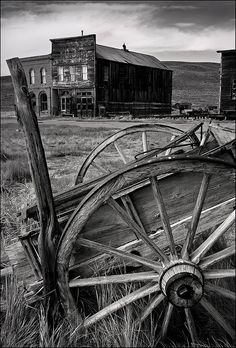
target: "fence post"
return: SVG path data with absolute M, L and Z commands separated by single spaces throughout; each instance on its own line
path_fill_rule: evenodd
M 56 247 L 61 233 L 55 210 L 51 186 L 45 155 L 43 147 L 36 115 L 31 104 L 30 95 L 28 90 L 26 77 L 21 63 L 18 57 L 6 60 L 10 71 L 14 89 L 15 97 L 15 104 L 18 122 L 23 129 L 26 141 L 27 154 L 32 178 L 36 194 L 39 213 L 40 231 L 38 243 L 41 263 L 44 287 L 45 303 L 49 311 L 49 315 L 52 315 L 56 308 L 57 303 L 56 298 L 56 282 L 55 269 Z

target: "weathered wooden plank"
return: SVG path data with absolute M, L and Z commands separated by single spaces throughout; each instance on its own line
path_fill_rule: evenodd
M 61 233 L 56 214 L 54 204 L 51 185 L 46 160 L 45 153 L 43 147 L 36 115 L 31 104 L 30 96 L 27 85 L 27 80 L 21 63 L 18 57 L 6 61 L 10 71 L 14 89 L 16 105 L 16 111 L 25 135 L 27 152 L 29 165 L 39 208 L 40 225 L 39 244 L 39 251 L 41 262 L 41 267 L 44 283 L 45 303 L 49 304 L 53 310 L 55 295 L 55 274 L 54 270 L 55 260 L 55 249 Z
M 73 271 L 73 275 L 80 274 L 88 277 L 91 274 L 95 264 L 96 264 L 99 269 L 106 268 L 108 269 L 113 266 L 118 267 L 123 265 L 119 259 L 114 260 L 104 254 L 94 253 L 87 249 L 84 249 L 80 247 L 79 252 L 73 254 L 73 260 L 71 264 Z M 209 230 L 212 226 L 212 220 L 216 226 L 221 223 L 233 209 L 234 203 L 234 197 L 232 199 L 202 212 L 202 215 L 197 229 L 196 238 L 205 231 Z M 140 240 L 127 240 L 124 238 L 119 240 L 120 248 L 118 249 L 130 252 L 134 251 L 140 253 L 138 254 L 151 260 L 156 259 L 156 255 L 155 252 L 151 252 L 149 248 Z M 171 225 L 176 245 L 183 245 L 187 235 L 191 221 L 191 215 L 181 221 L 176 222 Z M 164 235 L 163 230 L 159 228 L 154 233 L 149 236 L 161 249 L 165 250 L 168 248 L 168 244 Z M 94 238 L 94 240 L 99 240 L 102 244 L 103 240 L 101 238 Z M 118 235 L 115 230 L 114 238 L 118 238 Z M 128 265 L 132 265 L 132 263 L 127 263 Z
M 216 139 L 220 146 L 224 145 L 231 141 L 235 139 L 235 129 L 227 128 L 219 125 L 213 124 L 212 123 L 209 127 L 211 131 Z
M 10 261 L 11 266 L 13 270 L 13 272 L 16 276 L 19 282 L 21 281 L 26 285 L 35 282 L 36 278 L 32 268 L 27 258 L 23 247 L 20 241 L 19 241 L 7 246 L 6 247 L 6 251 Z

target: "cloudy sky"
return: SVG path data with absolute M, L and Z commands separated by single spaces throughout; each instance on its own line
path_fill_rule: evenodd
M 234 1 L 194 1 L 190 0 L 180 1 L 68 1 L 21 1 L 1 0 L 1 75 L 8 75 L 9 73 L 5 60 L 14 57 L 23 57 L 51 53 L 51 47 L 50 38 L 55 38 L 81 35 L 81 29 L 85 34 L 97 34 L 97 43 L 114 47 L 121 48 L 124 41 L 129 51 L 136 51 L 156 56 L 160 60 L 198 61 L 219 62 L 221 56 L 215 52 L 220 49 L 234 49 L 235 33 L 235 6 Z

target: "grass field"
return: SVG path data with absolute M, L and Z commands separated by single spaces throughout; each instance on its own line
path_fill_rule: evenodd
M 124 347 L 190 347 L 188 330 L 184 327 L 181 316 L 175 316 L 172 323 L 173 331 L 169 333 L 167 343 L 157 343 L 158 334 L 161 324 L 160 317 L 163 309 L 162 307 L 141 324 L 137 324 L 137 320 L 152 298 L 148 298 L 140 300 L 84 331 L 80 330 L 73 331 L 66 321 L 60 317 L 55 321 L 52 332 L 47 326 L 47 314 L 40 305 L 33 307 L 26 306 L 23 295 L 24 289 L 17 285 L 15 279 L 8 279 L 4 287 L 3 295 L 7 303 L 7 313 L 1 313 L 2 334 L 1 343 L 3 347 Z M 24 136 L 18 125 L 11 123 L 2 124 L 1 151 L 1 185 L 2 207 L 1 222 L 3 238 L 8 242 L 20 232 L 20 224 L 17 213 L 36 200 L 28 164 Z M 78 170 L 91 150 L 107 137 L 113 134 L 116 130 L 103 127 L 92 128 L 74 127 L 62 125 L 54 126 L 40 124 L 40 129 L 48 166 L 52 187 L 54 193 L 73 187 Z M 131 285 L 122 285 L 104 286 L 93 293 L 85 292 L 80 293 L 84 311 L 94 307 L 94 303 L 98 304 L 99 308 L 118 298 L 122 294 L 129 294 L 133 289 Z M 198 327 L 202 333 L 197 347 L 229 347 L 233 346 L 218 327 L 213 336 L 209 337 L 209 332 L 212 328 L 212 320 L 196 309 L 198 320 Z M 96 163 L 112 171 L 124 165 L 115 148 L 111 146 L 98 159 Z M 127 140 L 121 140 L 119 144 L 128 159 L 142 151 L 141 138 L 130 136 Z M 149 140 L 153 147 L 157 147 L 170 140 L 165 133 L 157 138 L 154 133 Z M 222 303 L 217 302 L 217 306 L 224 309 L 232 322 L 231 301 L 227 300 Z M 92 180 L 100 174 L 92 167 L 87 173 L 86 180 Z M 231 281 L 226 284 L 227 289 L 234 286 Z

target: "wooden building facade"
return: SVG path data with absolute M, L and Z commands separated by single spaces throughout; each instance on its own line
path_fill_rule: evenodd
M 84 35 L 75 37 L 52 39 L 52 51 L 50 55 L 23 58 L 22 63 L 26 73 L 30 90 L 35 95 L 35 109 L 38 116 L 47 113 L 53 115 L 71 115 L 79 117 L 90 117 L 110 113 L 129 112 L 133 115 L 143 115 L 171 113 L 172 71 L 153 56 L 129 51 L 124 44 L 122 49 L 113 48 L 96 44 L 96 35 Z
M 219 109 L 219 112 L 226 115 L 226 116 L 235 115 L 236 111 L 236 49 L 230 50 L 220 50 L 216 52 L 221 53 L 220 81 Z

